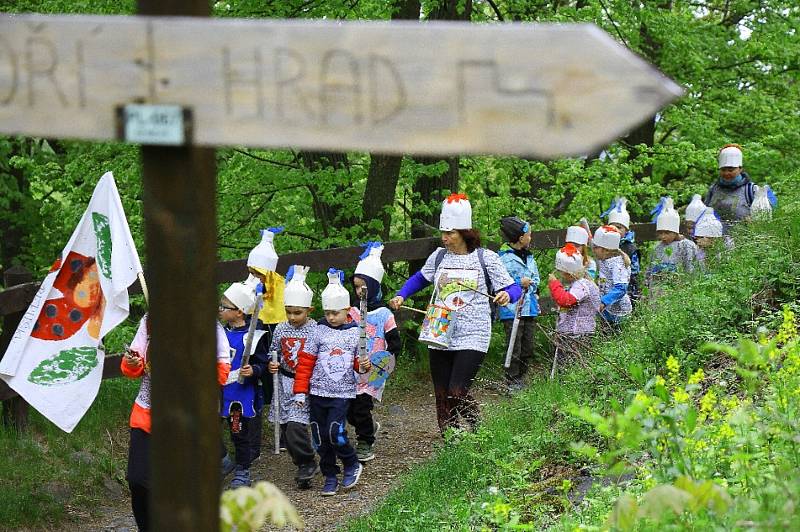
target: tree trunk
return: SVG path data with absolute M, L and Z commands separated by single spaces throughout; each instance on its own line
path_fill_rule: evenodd
M 362 203 L 363 222 L 368 223 L 377 218 L 382 221 L 382 228 L 379 234 L 383 240 L 388 240 L 391 226 L 391 208 L 394 204 L 396 189 L 402 163 L 402 156 L 379 154 L 372 153 L 367 181 Z M 420 0 L 394 0 L 391 20 L 418 20 L 420 15 Z
M 433 235 L 438 227 L 439 207 L 433 208 L 430 214 L 421 214 L 416 206 L 420 204 L 433 207 L 444 199 L 443 191 L 457 192 L 459 185 L 459 157 L 429 157 L 414 157 L 415 161 L 421 164 L 434 164 L 444 160 L 447 164 L 443 171 L 432 175 L 427 172 L 417 178 L 413 186 L 415 206 L 415 215 L 412 220 L 411 237 L 416 238 Z M 467 21 L 471 20 L 472 6 L 472 0 L 441 0 L 431 11 L 428 18 L 432 20 L 452 20 Z M 411 272 L 421 268 L 423 263 L 416 261 L 410 263 Z
M 320 225 L 323 235 L 327 238 L 330 234 L 330 230 L 349 226 L 358 221 L 353 212 L 342 208 L 334 203 L 329 202 L 320 192 L 319 186 L 312 182 L 308 187 L 312 196 L 313 208 L 316 217 Z M 345 152 L 314 151 L 301 151 L 298 155 L 298 159 L 307 170 L 314 172 L 325 169 L 342 170 L 349 170 L 349 162 Z M 337 186 L 337 194 L 333 195 L 338 197 L 338 192 L 344 192 L 345 187 Z
M 656 125 L 655 116 L 649 118 L 644 122 L 638 126 L 624 137 L 623 142 L 630 146 L 630 159 L 632 160 L 641 155 L 646 154 L 646 151 L 640 150 L 637 146 L 643 144 L 650 148 L 654 147 L 655 139 L 655 129 Z M 635 174 L 635 178 L 639 180 L 644 177 L 652 177 L 652 165 L 648 164 L 640 171 Z
M 380 219 L 383 224 L 379 234 L 383 240 L 388 240 L 391 226 L 391 209 L 393 205 L 402 162 L 402 156 L 391 155 L 371 154 L 371 162 L 362 204 L 363 222 L 368 223 L 375 219 Z

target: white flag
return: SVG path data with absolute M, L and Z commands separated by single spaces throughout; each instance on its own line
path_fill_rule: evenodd
M 112 174 L 108 171 L 98 182 L 87 209 L 66 246 L 46 277 L 20 323 L 0 364 L 0 377 L 25 400 L 65 432 L 71 432 L 94 401 L 102 379 L 104 354 L 98 347 L 101 339 L 129 315 L 129 302 L 127 290 L 142 269 Z

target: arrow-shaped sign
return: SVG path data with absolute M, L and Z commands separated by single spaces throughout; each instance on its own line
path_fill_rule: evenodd
M 479 25 L 459 23 L 334 22 L 128 17 L 0 16 L 0 133 L 110 140 L 121 135 L 123 116 L 148 117 L 147 127 L 156 126 L 162 113 L 120 112 L 128 104 L 174 105 L 187 111 L 191 141 L 200 145 L 244 145 L 427 154 L 470 153 L 516 154 L 549 158 L 586 153 L 619 137 L 682 93 L 676 84 L 593 25 Z

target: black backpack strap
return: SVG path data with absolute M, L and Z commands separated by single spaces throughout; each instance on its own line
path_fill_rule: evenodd
M 444 257 L 446 252 L 446 248 L 442 248 L 438 253 L 435 259 L 434 268 L 434 277 L 436 272 L 437 271 L 438 271 L 440 265 L 443 260 Z
M 745 186 L 746 187 L 745 194 L 745 198 L 748 205 L 749 206 L 751 206 L 754 200 L 754 185 L 752 182 L 748 182 Z
M 488 292 L 492 295 L 494 293 L 491 281 L 485 261 L 484 254 L 484 248 L 478 248 L 477 253 L 478 251 L 478 258 L 484 274 L 486 287 Z
M 708 190 L 704 199 L 703 200 L 706 205 L 710 205 L 714 194 L 716 192 L 717 184 L 716 182 L 710 186 Z

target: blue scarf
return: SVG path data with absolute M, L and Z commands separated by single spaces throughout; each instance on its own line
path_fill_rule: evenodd
M 718 178 L 718 183 L 721 187 L 731 189 L 735 189 L 743 185 L 749 177 L 743 170 L 741 173 L 731 180 L 726 180 L 721 177 Z

